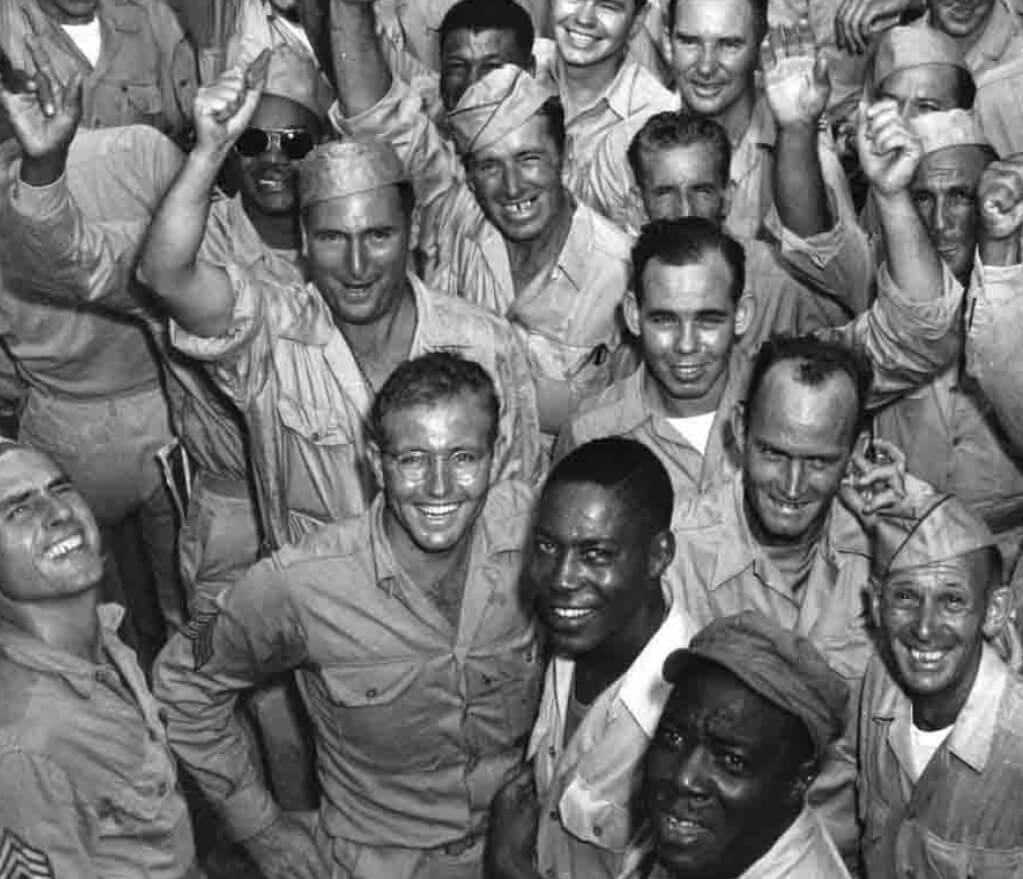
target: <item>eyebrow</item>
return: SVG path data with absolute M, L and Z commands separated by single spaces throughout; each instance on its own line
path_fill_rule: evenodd
M 35 495 L 39 493 L 39 489 L 32 488 L 7 497 L 0 500 L 0 508 L 8 508 L 22 503 L 30 499 Z M 70 477 L 62 474 L 46 484 L 45 489 L 48 492 L 58 488 L 69 487 L 72 483 Z

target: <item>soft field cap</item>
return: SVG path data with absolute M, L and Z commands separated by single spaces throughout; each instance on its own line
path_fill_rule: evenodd
M 332 95 L 318 67 L 308 54 L 299 52 L 287 45 L 279 45 L 271 51 L 263 93 L 288 99 L 308 109 L 318 118 L 323 118 L 333 99 Z
M 403 163 L 390 145 L 380 140 L 351 140 L 320 145 L 308 154 L 299 164 L 299 195 L 301 207 L 306 208 L 319 202 L 369 191 L 409 181 L 409 177 Z
M 814 645 L 806 638 L 782 627 L 761 613 L 746 611 L 739 614 L 714 620 L 697 634 L 686 649 L 675 651 L 665 662 L 663 673 L 666 681 L 676 685 L 684 676 L 691 659 L 697 656 L 723 667 L 761 696 L 802 721 L 809 733 L 819 756 L 844 729 L 849 690 L 845 682 L 830 666 Z
M 447 121 L 459 153 L 465 155 L 494 144 L 526 123 L 554 93 L 538 83 L 532 75 L 514 65 L 504 65 L 488 74 L 468 88 L 457 104 L 447 115 Z
M 951 37 L 939 30 L 928 27 L 898 26 L 885 31 L 877 44 L 872 71 L 872 83 L 877 86 L 892 74 L 902 70 L 928 65 L 939 64 L 954 66 L 968 71 L 960 49 Z
M 924 155 L 943 149 L 956 146 L 973 146 L 990 147 L 989 142 L 982 132 L 972 113 L 961 109 L 921 114 L 909 120 L 909 124 L 923 142 Z
M 883 578 L 893 573 L 946 560 L 984 548 L 997 546 L 997 542 L 985 523 L 953 495 L 936 493 L 932 491 L 904 503 L 901 508 L 878 512 L 874 532 L 874 550 L 872 565 L 875 575 Z

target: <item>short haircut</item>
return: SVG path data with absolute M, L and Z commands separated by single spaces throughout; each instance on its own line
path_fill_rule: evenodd
M 645 444 L 623 437 L 607 437 L 591 441 L 575 449 L 555 465 L 549 474 L 543 488 L 544 496 L 555 486 L 566 484 L 595 484 L 607 489 L 622 498 L 631 513 L 646 520 L 655 531 L 670 529 L 674 504 L 674 494 L 669 474 L 657 456 Z
M 532 56 L 535 32 L 532 20 L 528 12 L 518 3 L 513 0 L 461 0 L 450 8 L 443 18 L 439 30 L 439 45 L 442 51 L 447 37 L 451 32 L 458 30 L 468 30 L 474 32 L 489 30 L 511 31 L 514 36 L 515 45 L 526 58 Z
M 745 400 L 747 422 L 752 420 L 754 405 L 767 373 L 777 364 L 787 361 L 793 362 L 793 375 L 797 383 L 811 387 L 818 387 L 835 375 L 845 375 L 851 382 L 857 396 L 855 425 L 857 433 L 865 422 L 867 405 L 873 379 L 870 362 L 862 351 L 839 341 L 813 335 L 796 336 L 776 335 L 763 342 L 754 358 Z
M 718 253 L 728 266 L 731 274 L 731 296 L 734 303 L 738 302 L 745 289 L 745 250 L 737 240 L 714 223 L 698 216 L 679 219 L 654 221 L 644 226 L 632 251 L 633 287 L 637 301 L 642 305 L 644 293 L 644 275 L 647 264 L 654 259 L 676 267 L 699 264 L 707 255 Z
M 643 187 L 643 161 L 649 154 L 672 148 L 706 145 L 714 155 L 717 181 L 724 189 L 730 180 L 731 147 L 727 134 L 721 125 L 709 118 L 680 111 L 664 111 L 651 116 L 633 138 L 627 152 L 627 158 L 636 181 Z
M 755 38 L 757 46 L 766 35 L 769 27 L 768 12 L 769 0 L 747 0 L 753 14 Z M 683 0 L 669 0 L 667 19 L 669 31 L 673 31 L 675 26 L 678 7 Z
M 454 399 L 463 394 L 477 396 L 492 420 L 490 439 L 491 445 L 496 441 L 499 423 L 500 405 L 493 379 L 479 363 L 446 351 L 434 351 L 404 362 L 392 372 L 374 399 L 371 409 L 368 428 L 370 436 L 382 449 L 386 442 L 385 419 L 393 412 L 420 406 L 428 407 L 442 401 Z

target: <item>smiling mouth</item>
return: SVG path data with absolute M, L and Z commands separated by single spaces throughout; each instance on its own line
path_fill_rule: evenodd
M 534 209 L 537 203 L 537 196 L 515 202 L 506 203 L 502 205 L 502 210 L 514 219 L 523 219 L 528 217 Z
M 904 645 L 911 659 L 915 665 L 922 666 L 934 666 L 940 664 L 950 652 L 946 650 L 921 650 Z
M 786 514 L 794 514 L 800 512 L 809 506 L 809 502 L 795 502 L 783 500 L 773 496 L 768 496 L 772 505 Z
M 595 613 L 595 610 L 591 608 L 577 608 L 558 606 L 551 606 L 550 611 L 551 615 L 555 620 L 563 622 L 576 623 L 589 617 Z
M 692 380 L 703 374 L 705 367 L 701 364 L 697 365 L 679 365 L 671 367 L 672 373 L 677 377 L 683 380 Z
M 565 28 L 564 32 L 575 47 L 583 49 L 592 46 L 598 39 L 596 36 L 580 32 L 569 28 Z
M 417 508 L 423 517 L 428 523 L 435 524 L 441 524 L 446 523 L 461 506 L 459 503 L 450 503 L 446 504 L 420 505 Z
M 690 819 L 680 818 L 665 812 L 660 812 L 660 819 L 662 826 L 662 835 L 669 838 L 670 842 L 677 844 L 691 844 L 701 837 L 710 833 L 706 826 Z
M 44 551 L 45 558 L 51 561 L 61 560 L 76 552 L 85 548 L 85 536 L 79 533 L 66 538 L 51 546 Z

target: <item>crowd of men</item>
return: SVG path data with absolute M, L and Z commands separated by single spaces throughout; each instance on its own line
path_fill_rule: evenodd
M 0 0 L 0 879 L 969 879 L 1023 878 L 1023 57 L 1023 0 Z

